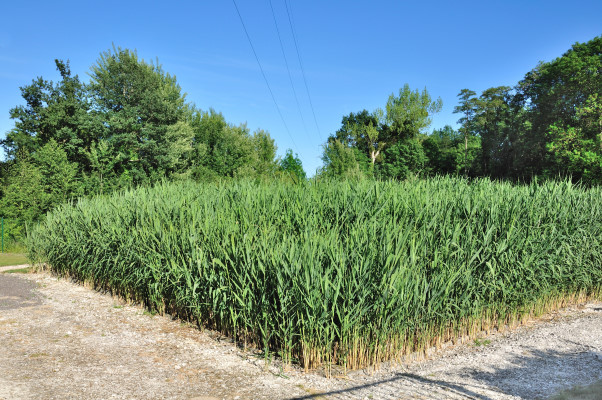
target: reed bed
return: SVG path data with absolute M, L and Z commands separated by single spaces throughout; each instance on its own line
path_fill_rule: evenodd
M 486 180 L 468 181 L 452 177 L 408 182 L 314 182 L 298 185 L 239 182 L 224 184 L 168 183 L 80 201 L 58 208 L 28 234 L 30 259 L 48 264 L 56 273 L 69 275 L 132 300 L 143 302 L 149 309 L 169 313 L 221 332 L 242 344 L 265 350 L 266 357 L 276 354 L 286 363 L 298 363 L 307 369 L 338 364 L 349 370 L 376 365 L 385 360 L 400 360 L 409 353 L 420 352 L 444 341 L 509 325 L 577 299 L 600 297 L 602 284 L 602 189 L 584 189 L 567 182 L 518 186 Z

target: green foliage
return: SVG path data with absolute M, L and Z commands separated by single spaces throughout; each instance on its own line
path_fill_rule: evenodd
M 76 162 L 85 170 L 88 166 L 86 152 L 94 141 L 101 135 L 104 128 L 101 120 L 98 119 L 88 98 L 86 89 L 77 76 L 72 77 L 69 64 L 59 60 L 54 60 L 61 77 L 61 81 L 55 84 L 40 77 L 34 80 L 31 85 L 21 87 L 21 93 L 26 104 L 18 106 L 10 110 L 10 117 L 15 120 L 15 126 L 1 142 L 9 158 L 13 158 L 20 154 L 26 154 L 31 155 L 43 146 L 53 140 L 61 145 L 70 162 Z
M 372 174 L 368 171 L 369 159 L 357 148 L 344 145 L 341 141 L 336 139 L 329 140 L 323 148 L 323 152 L 322 159 L 324 163 L 324 167 L 320 170 L 320 175 L 329 178 L 342 177 L 350 179 L 362 179 Z
M 476 132 L 481 139 L 480 169 L 483 174 L 494 177 L 508 177 L 513 163 L 512 154 L 513 146 L 516 142 L 516 133 L 514 119 L 515 114 L 512 105 L 511 87 L 502 86 L 486 89 L 476 101 L 476 114 L 474 118 L 474 127 Z
M 576 109 L 577 127 L 569 126 L 564 127 L 558 124 L 551 125 L 547 134 L 546 148 L 548 152 L 548 164 L 544 172 L 547 176 L 554 175 L 567 175 L 576 180 L 591 183 L 602 183 L 602 106 L 597 93 L 588 97 L 584 104 Z
M 468 170 L 469 166 L 468 157 L 468 145 L 469 137 L 474 135 L 474 126 L 475 124 L 474 117 L 476 113 L 477 105 L 477 100 L 475 97 L 476 93 L 474 91 L 467 89 L 462 89 L 458 95 L 460 104 L 454 108 L 454 113 L 460 113 L 464 115 L 457 121 L 462 125 L 461 131 L 463 135 L 465 144 L 464 149 L 464 159 L 463 163 L 464 175 L 468 177 Z
M 463 160 L 463 152 L 461 148 L 463 139 L 459 132 L 455 131 L 451 126 L 447 125 L 440 129 L 435 129 L 432 134 L 424 138 L 422 142 L 423 151 L 427 159 L 425 171 L 431 176 L 442 175 L 456 175 L 461 171 Z
M 416 176 L 424 172 L 425 166 L 427 158 L 419 141 L 410 139 L 396 144 L 385 151 L 382 164 L 377 171 L 377 176 L 383 179 L 390 179 L 403 180 L 412 176 Z
M 79 188 L 78 182 L 76 181 L 77 169 L 77 165 L 68 161 L 67 154 L 62 147 L 58 145 L 53 138 L 48 143 L 41 147 L 34 155 L 35 164 L 37 165 L 42 175 L 42 184 L 46 193 L 48 194 L 48 199 L 50 206 L 58 204 L 66 201 L 74 195 L 76 195 Z
M 556 136 L 546 134 L 555 126 L 562 129 L 576 128 L 581 131 L 578 137 L 591 141 L 600 131 L 593 128 L 599 120 L 601 110 L 592 103 L 602 91 L 602 37 L 597 37 L 586 43 L 577 43 L 562 56 L 548 63 L 541 63 L 526 75 L 524 79 L 519 83 L 517 97 L 527 110 L 528 128 L 524 132 L 523 145 L 520 149 L 520 157 L 525 163 L 522 168 L 539 174 L 545 169 L 547 174 L 554 173 L 562 173 L 564 168 L 548 156 L 550 140 Z M 589 115 L 585 118 L 583 112 Z M 590 109 L 591 113 L 583 110 Z M 577 115 L 581 109 L 581 115 Z M 552 161 L 551 165 L 546 161 Z
M 39 218 L 48 208 L 51 200 L 44 184 L 44 177 L 40 169 L 30 159 L 23 157 L 12 165 L 5 180 L 5 187 L 3 196 L 0 200 L 0 208 L 2 216 L 22 222 L 33 221 Z
M 417 90 L 412 91 L 407 83 L 403 88 L 399 90 L 398 96 L 391 94 L 387 102 L 385 110 L 385 120 L 388 127 L 390 137 L 396 142 L 405 139 L 414 138 L 430 126 L 432 114 L 439 112 L 443 106 L 440 97 L 433 101 L 426 88 L 421 92 Z
M 163 71 L 159 64 L 152 65 L 138 59 L 136 52 L 114 47 L 112 51 L 102 53 L 96 65 L 92 66 L 90 74 L 91 80 L 89 88 L 91 95 L 107 129 L 106 136 L 110 146 L 114 151 L 115 162 L 113 168 L 118 176 L 126 172 L 130 175 L 134 184 L 139 184 L 157 180 L 162 177 L 169 177 L 172 173 L 177 172 L 187 154 L 192 152 L 192 130 L 182 123 L 190 112 L 184 96 L 174 77 Z
M 352 113 L 342 118 L 342 127 L 333 135 L 328 138 L 323 157 L 324 162 L 335 163 L 331 166 L 324 168 L 330 176 L 345 176 L 363 174 L 371 175 L 375 163 L 382 160 L 381 152 L 386 146 L 384 131 L 379 121 L 380 115 L 376 112 L 371 114 L 366 110 L 356 113 Z M 354 150 L 349 152 L 342 149 L 340 145 Z M 342 156 L 340 160 L 335 159 Z
M 377 175 L 381 177 L 393 177 L 397 179 L 422 169 L 425 161 L 423 151 L 412 142 L 431 124 L 431 115 L 441 110 L 442 103 L 440 98 L 433 101 L 426 88 L 422 91 L 412 91 L 406 83 L 397 96 L 391 93 L 384 110 L 378 109 L 371 113 L 366 110 L 343 117 L 342 126 L 334 135 L 329 137 L 324 147 L 323 160 L 325 164 L 323 174 L 333 177 L 352 176 L 356 177 Z M 403 166 L 404 161 L 412 162 L 412 165 Z
M 309 181 L 296 185 L 237 182 L 217 184 L 164 184 L 84 200 L 56 208 L 30 233 L 29 250 L 31 260 L 48 262 L 52 269 L 145 303 L 151 310 L 170 313 L 220 331 L 239 341 L 280 355 L 287 362 L 297 361 L 308 368 L 336 362 L 354 369 L 401 357 L 411 351 L 422 351 L 445 340 L 468 334 L 475 338 L 479 330 L 510 325 L 531 314 L 537 314 L 579 296 L 602 295 L 602 209 L 600 188 L 584 189 L 567 182 L 515 186 L 486 180 L 438 179 L 398 182 Z
M 67 160 L 67 153 L 52 139 L 34 153 L 33 158 L 23 155 L 13 162 L 4 181 L 4 192 L 0 200 L 0 216 L 8 218 L 6 228 L 6 237 L 9 243 L 17 246 L 25 237 L 25 225 L 37 220 L 53 207 L 66 201 L 76 194 L 79 186 L 76 180 L 77 166 Z
M 139 59 L 135 51 L 113 47 L 102 54 L 90 72 L 91 82 L 87 85 L 71 74 L 68 62 L 54 60 L 61 79 L 57 84 L 40 77 L 20 89 L 25 104 L 14 107 L 10 112 L 15 126 L 0 143 L 6 151 L 8 161 L 0 164 L 0 202 L 3 214 L 24 223 L 38 219 L 54 206 L 80 196 L 110 193 L 119 189 L 152 184 L 161 180 L 183 180 L 190 179 L 212 181 L 235 177 L 244 177 L 266 179 L 275 177 L 279 167 L 276 158 L 276 145 L 268 133 L 259 129 L 251 135 L 247 127 L 228 124 L 223 116 L 213 111 L 203 112 L 188 105 L 175 77 L 165 72 L 158 63 L 152 64 Z
M 302 166 L 302 163 L 297 154 L 293 155 L 292 149 L 287 149 L 286 153 L 284 157 L 280 162 L 280 170 L 284 175 L 292 178 L 294 182 L 301 182 L 307 180 L 306 174 Z
M 267 131 L 259 129 L 253 133 L 252 137 L 253 149 L 254 147 L 253 153 L 256 157 L 253 161 L 253 167 L 255 171 L 255 175 L 259 177 L 269 177 L 274 175 L 278 167 L 278 163 L 276 161 L 276 155 L 277 147 L 274 140 L 271 137 Z M 297 160 L 301 168 L 300 171 L 303 171 L 303 178 L 305 178 L 305 173 L 302 168 L 300 161 L 297 156 Z
M 277 148 L 274 141 L 266 131 L 258 130 L 251 135 L 246 125 L 235 126 L 227 123 L 223 115 L 211 109 L 207 112 L 197 111 L 193 114 L 190 124 L 193 130 L 192 175 L 197 181 L 211 181 L 223 177 L 256 178 L 273 176 L 278 167 L 276 160 L 276 152 Z
M 584 137 L 583 132 L 578 128 L 568 127 L 570 128 L 564 129 L 552 124 L 548 133 L 550 140 L 547 146 L 551 160 L 551 164 L 555 166 L 552 170 L 548 170 L 547 174 L 552 175 L 556 173 L 574 178 L 576 180 L 588 182 L 602 182 L 602 155 L 599 150 L 599 146 L 597 140 Z
M 128 187 L 131 185 L 131 180 L 128 175 L 127 171 L 123 171 L 119 174 L 114 167 L 119 160 L 114 157 L 114 151 L 110 146 L 108 141 L 104 140 L 92 144 L 86 155 L 90 166 L 89 171 L 83 173 L 82 179 L 83 183 L 83 193 L 92 195 L 109 193 L 119 188 Z
M 579 120 L 579 125 L 583 130 L 587 132 L 587 137 L 593 139 L 598 143 L 598 147 L 602 149 L 602 94 L 595 93 L 590 95 L 584 104 L 576 109 L 576 114 Z

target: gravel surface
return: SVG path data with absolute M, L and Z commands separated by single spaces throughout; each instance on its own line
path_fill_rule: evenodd
M 306 374 L 297 369 L 283 371 L 277 361 L 267 366 L 258 355 L 242 351 L 214 333 L 197 329 L 164 316 L 152 316 L 138 306 L 124 304 L 120 300 L 48 274 L 0 274 L 0 399 L 205 399 L 533 399 L 546 399 L 563 390 L 577 385 L 601 388 L 602 372 L 602 303 L 590 303 L 565 309 L 537 321 L 530 321 L 512 332 L 494 334 L 475 342 L 452 346 L 433 354 L 429 360 L 402 365 L 385 365 L 378 371 L 362 370 L 327 379 L 322 370 Z

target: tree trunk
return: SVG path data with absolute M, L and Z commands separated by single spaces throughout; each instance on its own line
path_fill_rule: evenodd
M 377 158 L 380 152 L 380 150 L 377 151 L 373 150 L 371 152 L 371 157 L 372 165 L 374 166 L 376 158 Z
M 464 171 L 465 177 L 467 177 L 467 151 L 468 137 L 468 133 L 465 133 L 465 152 L 464 157 Z

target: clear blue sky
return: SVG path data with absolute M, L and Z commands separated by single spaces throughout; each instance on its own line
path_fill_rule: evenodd
M 176 76 L 188 99 L 202 109 L 214 108 L 235 124 L 246 122 L 251 130 L 266 129 L 276 141 L 281 156 L 288 147 L 300 155 L 306 171 L 311 175 L 321 164 L 321 146 L 329 135 L 339 128 L 342 116 L 365 108 L 370 111 L 384 106 L 389 95 L 408 83 L 412 89 L 426 87 L 432 96 L 443 98 L 443 111 L 434 117 L 430 130 L 449 124 L 455 127 L 458 116 L 452 113 L 458 92 L 466 87 L 479 93 L 488 87 L 515 84 L 540 61 L 549 61 L 561 55 L 575 42 L 584 42 L 602 34 L 602 1 L 457 1 L 453 2 L 359 1 L 289 1 L 294 29 L 318 126 L 314 122 L 294 45 L 284 0 L 271 0 L 300 106 L 296 103 L 276 31 L 269 0 L 237 0 L 238 6 L 290 134 L 286 130 L 264 81 L 232 1 L 120 1 L 94 2 L 70 1 L 4 2 L 0 22 L 0 136 L 13 127 L 8 109 L 22 103 L 19 88 L 38 76 L 57 81 L 54 58 L 70 60 L 72 71 L 85 81 L 90 67 L 102 52 L 114 45 L 137 50 L 139 56 L 147 60 L 158 58 L 166 71 Z

